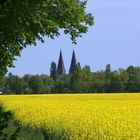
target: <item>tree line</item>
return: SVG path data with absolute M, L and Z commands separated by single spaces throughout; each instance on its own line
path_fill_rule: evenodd
M 82 68 L 79 65 L 78 68 L 71 74 L 57 74 L 54 62 L 53 62 L 51 66 L 50 72 L 50 76 L 42 74 L 43 75 L 35 75 L 27 74 L 22 77 L 20 77 L 11 73 L 8 74 L 8 76 L 5 76 L 0 79 L 0 91 L 4 93 L 5 94 L 27 94 L 56 93 L 104 93 L 131 92 L 140 92 L 140 67 L 129 66 L 127 69 L 120 69 L 113 71 L 111 71 L 111 65 L 109 64 L 107 65 L 105 70 L 103 70 L 95 72 L 91 72 L 89 66 L 86 66 Z

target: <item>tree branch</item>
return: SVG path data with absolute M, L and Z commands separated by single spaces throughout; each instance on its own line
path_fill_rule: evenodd
M 0 0 L 0 5 L 1 5 L 7 2 L 7 0 Z

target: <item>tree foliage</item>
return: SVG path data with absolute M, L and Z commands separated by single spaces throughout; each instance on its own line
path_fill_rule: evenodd
M 11 112 L 9 111 L 6 112 L 6 110 L 5 112 L 1 104 L 0 105 L 0 140 L 17 140 L 18 134 L 20 131 L 20 127 L 19 123 L 15 120 Z
M 92 85 L 93 81 L 93 74 L 88 70 L 90 69 L 84 68 L 80 70 L 74 72 L 71 78 L 70 84 L 73 91 L 74 90 L 76 92 L 83 93 L 81 92 L 86 93 L 91 92 L 91 89 L 90 89 Z
M 93 16 L 90 14 L 85 12 L 87 1 L 71 0 L 21 0 L 23 1 L 17 0 L 1 0 L 0 3 L 0 59 L 0 73 L 1 75 L 5 73 L 7 71 L 7 67 L 12 67 L 16 56 L 20 56 L 21 50 L 27 46 L 27 45 L 36 44 L 36 40 L 39 40 L 43 42 L 43 37 L 46 36 L 53 39 L 61 34 L 60 33 L 60 29 L 62 29 L 63 30 L 65 34 L 69 34 L 73 43 L 76 43 L 76 39 L 77 37 L 81 37 L 82 34 L 87 32 L 88 30 L 88 26 L 92 26 L 93 24 Z
M 127 90 L 130 92 L 136 92 L 140 91 L 140 68 L 138 67 L 130 66 L 127 68 L 127 72 L 129 77 L 127 88 Z
M 30 85 L 29 90 L 30 88 L 33 92 L 33 93 L 37 94 L 38 93 L 50 93 L 51 91 L 51 90 L 53 83 L 53 79 L 52 79 L 49 77 L 45 75 L 39 75 L 41 76 L 37 75 L 35 75 L 31 77 L 29 81 L 29 87 Z
M 13 94 L 16 93 L 17 94 L 21 94 L 28 93 L 28 84 L 25 80 L 24 82 L 24 79 L 18 76 L 14 75 L 10 73 L 7 80 L 7 86 L 4 88 L 9 88 L 11 92 L 12 90 Z
M 127 91 L 126 88 L 129 83 L 128 84 L 129 77 L 127 72 L 126 71 L 126 70 L 121 69 L 117 72 L 113 72 L 111 76 L 111 92 L 126 92 Z
M 102 93 L 109 93 L 136 92 L 140 92 L 140 67 L 137 67 L 131 66 L 126 69 L 119 69 L 114 71 L 110 71 L 109 77 L 110 79 L 108 82 L 107 77 L 106 70 L 103 70 L 95 72 L 91 72 L 89 66 L 84 66 L 86 67 L 81 68 L 70 74 L 65 74 L 59 75 L 57 72 L 55 79 L 46 75 L 33 75 L 27 74 L 22 77 L 17 76 L 12 74 L 10 74 L 6 77 L 1 78 L 0 81 L 0 91 L 6 94 L 23 94 L 50 93 Z
M 52 62 L 51 64 L 50 73 L 50 77 L 54 80 L 56 80 L 57 76 L 57 67 L 55 62 Z

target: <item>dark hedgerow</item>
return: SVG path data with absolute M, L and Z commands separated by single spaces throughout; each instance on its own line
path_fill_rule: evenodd
M 0 140 L 17 140 L 18 133 L 20 132 L 20 125 L 14 118 L 11 112 L 9 111 L 4 111 L 3 106 L 2 108 L 2 104 L 0 104 Z
M 16 119 L 12 113 L 11 111 L 5 111 L 1 103 L 0 105 L 0 140 L 44 140 L 45 138 L 45 136 L 40 132 L 29 127 L 22 126 L 20 122 L 16 120 Z

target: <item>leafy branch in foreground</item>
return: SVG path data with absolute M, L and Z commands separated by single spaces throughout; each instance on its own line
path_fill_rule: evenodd
M 76 39 L 77 37 L 81 37 L 82 34 L 87 32 L 88 30 L 88 26 L 92 26 L 93 24 L 93 17 L 90 13 L 86 13 L 85 10 L 87 2 L 88 1 L 68 0 L 33 0 L 35 1 L 27 0 L 4 0 L 0 2 L 0 57 L 0 75 L 4 75 L 7 71 L 7 67 L 12 67 L 16 56 L 20 56 L 20 54 L 23 49 L 24 48 L 28 46 L 26 45 L 36 44 L 36 40 L 39 40 L 43 42 L 43 37 L 46 36 L 53 39 L 61 34 L 60 33 L 60 29 L 62 29 L 63 30 L 65 34 L 69 34 L 73 43 L 76 43 Z

